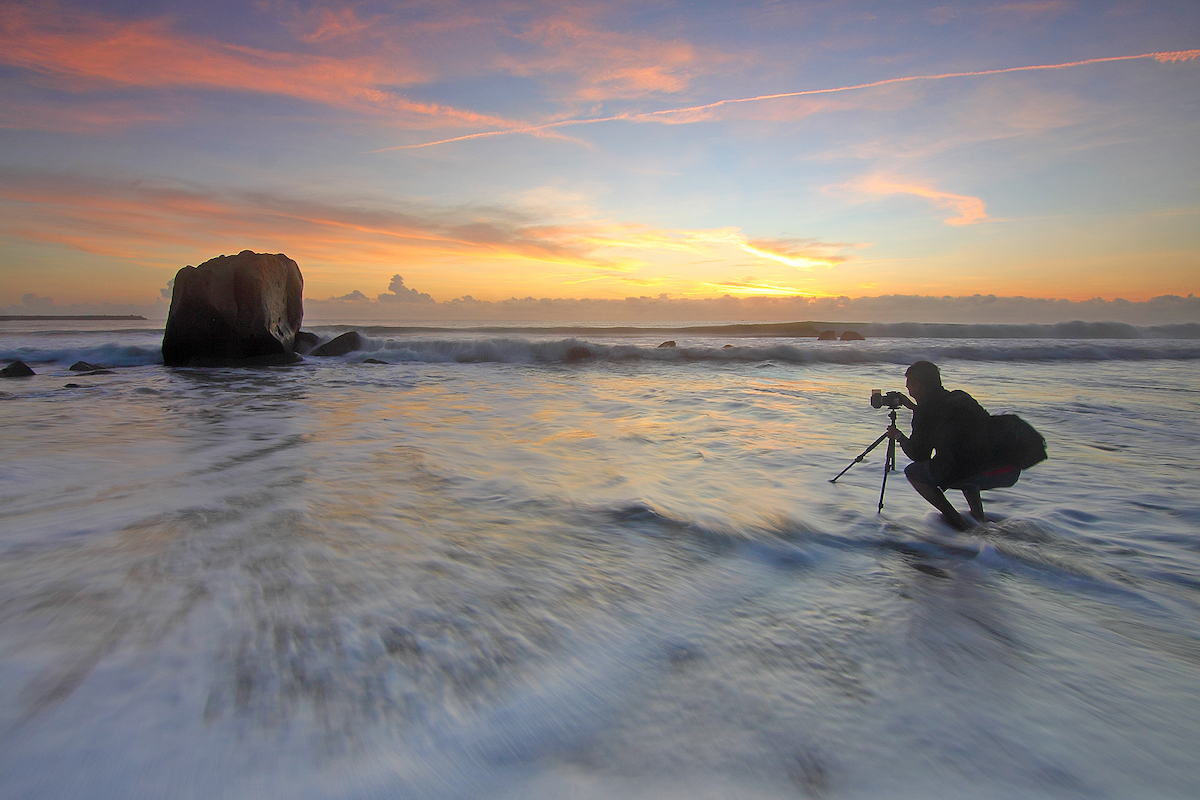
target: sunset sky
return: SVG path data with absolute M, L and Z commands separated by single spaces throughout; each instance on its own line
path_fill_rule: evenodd
M 180 267 L 244 249 L 287 254 L 302 267 L 306 298 L 401 318 L 419 306 L 427 317 L 458 299 L 660 297 L 674 299 L 912 295 L 1131 300 L 1200 292 L 1200 4 L 1193 0 L 1017 0 L 1013 2 L 456 2 L 124 1 L 5 2 L 0 13 L 0 312 L 164 305 L 168 282 Z

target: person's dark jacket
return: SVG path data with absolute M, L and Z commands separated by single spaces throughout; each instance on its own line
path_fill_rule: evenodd
M 914 461 L 932 460 L 930 471 L 939 486 L 945 488 L 992 467 L 989 413 L 972 397 L 963 390 L 948 391 L 942 387 L 917 405 L 912 417 L 912 434 L 906 443 L 902 443 L 903 451 Z

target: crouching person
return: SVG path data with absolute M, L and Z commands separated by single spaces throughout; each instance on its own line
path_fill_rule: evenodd
M 980 491 L 1015 485 L 1020 474 L 1020 468 L 998 456 L 992 437 L 992 418 L 971 395 L 961 390 L 949 391 L 942 386 L 940 371 L 936 365 L 927 361 L 918 361 L 906 370 L 906 387 L 909 395 L 902 402 L 913 411 L 911 436 L 906 436 L 893 425 L 888 428 L 888 436 L 897 442 L 913 462 L 904 471 L 916 491 L 941 512 L 946 522 L 957 530 L 965 530 L 970 526 L 944 495 L 944 489 L 961 489 L 975 520 L 986 521 Z

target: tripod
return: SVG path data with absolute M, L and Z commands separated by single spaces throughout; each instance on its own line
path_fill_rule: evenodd
M 884 504 L 884 493 L 889 472 L 895 469 L 895 456 L 896 444 L 895 440 L 889 438 L 886 431 L 852 461 L 843 471 L 830 480 L 831 484 L 835 482 L 855 464 L 859 462 L 885 439 L 888 439 L 888 444 L 883 477 L 877 513 L 881 512 Z M 889 414 L 891 426 L 896 425 L 897 409 L 892 407 Z

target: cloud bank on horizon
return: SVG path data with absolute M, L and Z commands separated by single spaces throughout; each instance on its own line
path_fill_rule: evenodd
M 209 6 L 167 2 L 139 12 L 110 0 L 18 0 L 0 8 L 0 307 L 104 308 L 157 306 L 159 290 L 180 266 L 243 249 L 286 253 L 300 263 L 314 309 L 428 315 L 581 314 L 639 307 L 644 314 L 776 314 L 857 297 L 857 308 L 954 317 L 979 297 L 1007 297 L 1004 314 L 1126 313 L 1116 298 L 1190 317 L 1200 263 L 1200 7 L 1191 2 L 1030 0 L 885 4 L 849 1 L 789 3 L 479 2 L 223 2 Z M 897 298 L 967 298 L 937 304 L 900 302 Z
M 1167 295 L 1136 302 L 1095 298 L 1079 301 L 1052 298 L 900 295 L 857 297 L 807 297 L 790 295 L 732 294 L 696 299 L 641 295 L 619 299 L 510 297 L 499 301 L 479 300 L 469 295 L 442 301 L 406 284 L 401 274 L 392 275 L 387 291 L 372 297 L 359 290 L 328 298 L 305 297 L 305 327 L 324 324 L 475 322 L 480 323 L 577 323 L 606 324 L 643 323 L 656 324 L 759 321 L 766 322 L 812 321 L 874 323 L 989 323 L 1004 324 L 1086 322 L 1115 322 L 1138 326 L 1191 325 L 1185 336 L 1200 336 L 1200 297 Z M 154 323 L 166 322 L 173 280 L 160 290 L 161 297 L 151 304 L 56 304 L 52 298 L 28 293 L 19 305 L 0 306 L 0 316 L 111 315 L 139 315 Z

